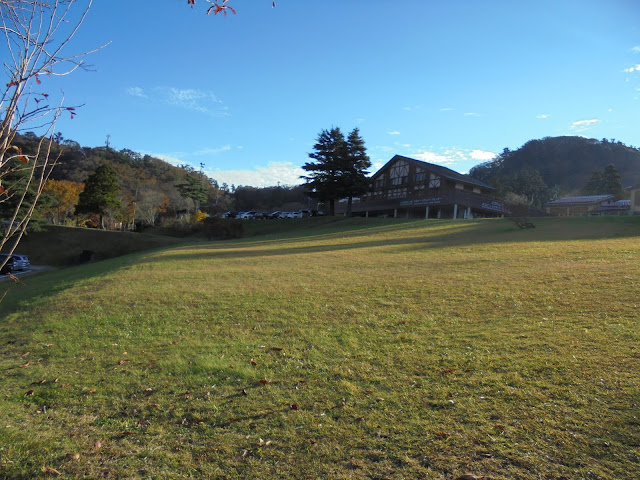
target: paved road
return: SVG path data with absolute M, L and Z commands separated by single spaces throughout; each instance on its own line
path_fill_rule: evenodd
M 31 274 L 43 272 L 52 269 L 48 266 L 32 265 L 29 269 L 21 271 L 16 271 L 11 273 L 16 277 L 27 276 Z M 0 275 L 0 281 L 9 279 L 9 275 Z

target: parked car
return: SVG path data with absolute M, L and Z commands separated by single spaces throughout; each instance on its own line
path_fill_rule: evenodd
M 282 212 L 280 211 L 274 211 L 270 213 L 266 216 L 266 218 L 270 219 L 274 219 L 281 218 L 279 217 Z
M 289 212 L 289 218 L 303 218 L 303 213 L 300 211 L 296 211 L 298 212 Z
M 9 257 L 5 264 L 1 269 L 0 267 L 0 274 L 8 274 L 16 270 L 16 266 L 15 264 L 16 262 L 14 257 L 7 254 L 0 254 L 0 265 L 6 261 L 7 257 Z
M 13 254 L 12 256 L 14 260 L 15 268 L 17 270 L 26 270 L 30 268 L 30 261 L 27 255 L 21 254 Z

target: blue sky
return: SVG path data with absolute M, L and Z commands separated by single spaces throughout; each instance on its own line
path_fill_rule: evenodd
M 462 172 L 508 148 L 516 149 L 529 140 L 548 136 L 571 135 L 620 140 L 629 145 L 640 145 L 640 6 L 636 0 L 484 0 L 427 1 L 423 0 L 281 0 L 271 9 L 271 0 L 228 0 L 238 14 L 206 16 L 206 0 L 189 9 L 186 0 L 96 0 L 86 21 L 72 45 L 74 51 L 88 50 L 108 42 L 112 43 L 88 58 L 96 71 L 78 72 L 59 81 L 69 104 L 83 104 L 75 119 L 62 118 L 56 130 L 86 146 L 103 146 L 109 134 L 111 147 L 152 154 L 177 164 L 204 165 L 207 173 L 221 183 L 260 186 L 300 183 L 300 166 L 306 162 L 320 131 L 337 125 L 346 133 L 358 126 L 376 170 L 396 154 L 441 164 Z

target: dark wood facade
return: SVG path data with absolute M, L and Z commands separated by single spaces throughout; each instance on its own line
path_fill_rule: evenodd
M 352 213 L 359 216 L 384 216 L 404 218 L 465 218 L 502 216 L 505 206 L 493 196 L 494 188 L 467 175 L 461 174 L 445 167 L 397 155 L 372 176 L 372 189 L 370 193 L 353 202 Z M 346 213 L 346 202 L 341 201 L 336 204 L 336 214 Z

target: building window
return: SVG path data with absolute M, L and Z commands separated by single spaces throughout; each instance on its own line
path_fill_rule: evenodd
M 390 174 L 390 182 L 392 186 L 403 185 L 408 183 L 409 163 L 404 161 L 399 160 L 391 167 Z
M 429 188 L 439 188 L 441 183 L 440 177 L 438 175 L 431 173 L 429 179 Z
M 407 189 L 406 187 L 404 188 L 400 188 L 390 189 L 388 192 L 388 198 L 390 199 L 401 198 L 405 198 L 407 195 Z
M 375 181 L 375 187 L 376 189 L 380 189 L 384 188 L 384 176 L 382 176 Z

